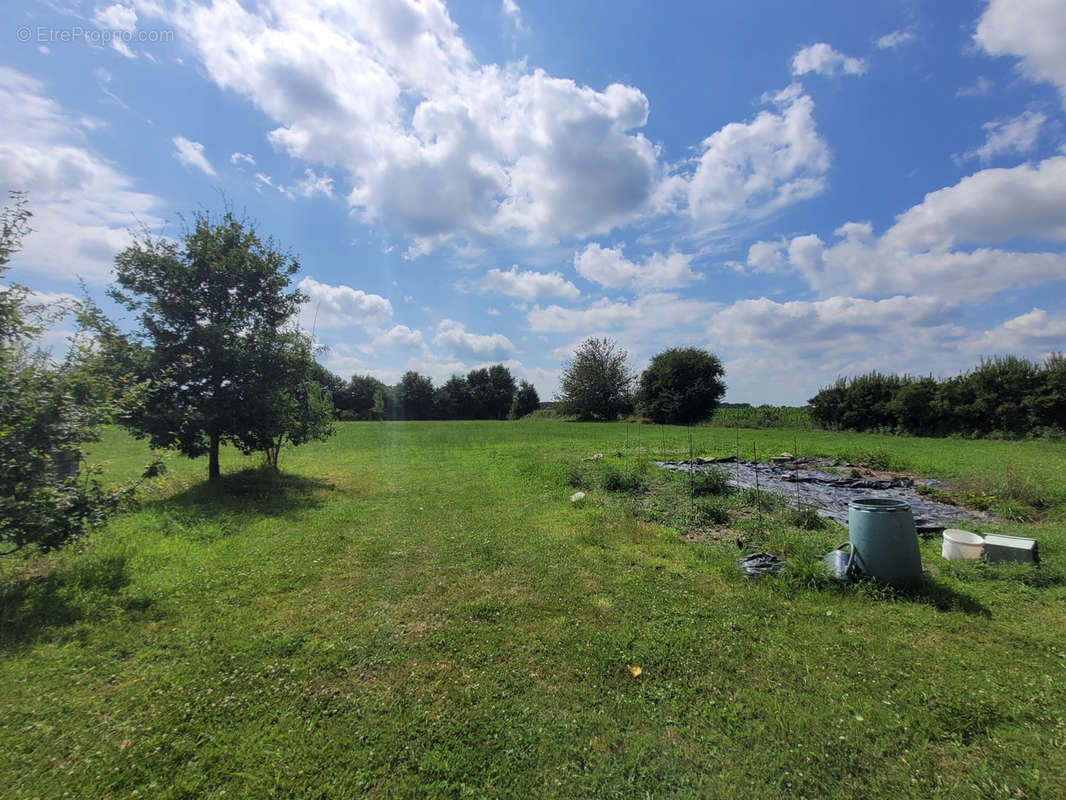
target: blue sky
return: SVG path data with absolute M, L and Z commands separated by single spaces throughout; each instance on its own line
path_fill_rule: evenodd
M 311 298 L 300 319 L 328 349 L 322 362 L 341 375 L 373 374 L 390 383 L 411 368 L 440 381 L 482 364 L 503 362 L 547 398 L 556 393 L 561 362 L 589 335 L 620 341 L 636 371 L 668 345 L 706 346 L 726 362 L 729 401 L 800 404 L 835 377 L 875 370 L 947 376 L 987 355 L 1010 352 L 1037 358 L 1066 347 L 1066 49 L 1066 0 L 732 3 L 366 1 L 65 2 L 11 3 L 4 13 L 7 43 L 0 52 L 0 189 L 28 189 L 35 228 L 8 275 L 46 296 L 75 292 L 80 278 L 102 300 L 113 259 L 139 225 L 170 236 L 181 231 L 177 215 L 230 202 L 301 259 L 300 285 Z

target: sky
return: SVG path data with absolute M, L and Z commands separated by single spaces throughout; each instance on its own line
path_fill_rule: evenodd
M 116 2 L 4 2 L 0 37 L 0 190 L 27 190 L 33 229 L 6 276 L 49 298 L 86 289 L 125 325 L 131 324 L 105 297 L 114 257 L 139 230 L 179 237 L 184 215 L 231 206 L 300 260 L 296 282 L 308 298 L 299 321 L 326 348 L 319 360 L 339 375 L 372 374 L 390 384 L 411 368 L 442 383 L 449 375 L 500 362 L 550 400 L 567 357 L 590 335 L 617 340 L 638 373 L 654 354 L 674 345 L 707 348 L 723 359 L 728 401 L 800 405 L 835 378 L 874 370 L 947 377 L 1003 352 L 1039 359 L 1066 344 L 1066 0 L 725 2 L 349 0 L 139 0 Z M 54 330 L 45 343 L 59 347 L 65 331 Z

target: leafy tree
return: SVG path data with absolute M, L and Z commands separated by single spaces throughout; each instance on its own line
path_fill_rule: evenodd
M 386 412 L 386 390 L 384 386 L 380 386 L 374 391 L 373 404 L 371 411 L 373 419 L 380 421 L 384 420 Z
M 446 382 L 435 391 L 434 403 L 437 418 L 450 420 L 461 419 L 469 416 L 471 409 L 471 397 L 466 378 L 459 375 L 452 375 Z
M 968 375 L 958 375 L 939 383 L 934 398 L 932 410 L 934 417 L 941 421 L 942 427 L 940 432 L 973 435 L 981 425 L 980 421 L 975 415 L 973 386 L 968 379 Z
M 395 390 L 396 400 L 396 410 L 399 417 L 403 419 L 416 420 L 432 419 L 434 410 L 434 391 L 431 379 L 414 371 L 409 371 L 404 374 Z
M 462 416 L 468 419 L 485 419 L 490 417 L 493 404 L 494 391 L 488 368 L 473 369 L 466 375 L 466 382 L 468 401 L 468 408 Z
M 846 378 L 839 378 L 832 386 L 823 388 L 812 398 L 808 402 L 812 422 L 816 425 L 829 429 L 839 429 L 841 425 L 841 411 L 848 384 Z
M 321 382 L 322 368 L 314 361 L 310 337 L 294 331 L 286 331 L 277 336 L 275 348 L 260 348 L 260 364 L 251 366 L 258 375 L 270 375 L 272 386 L 268 388 L 249 382 L 246 393 L 242 399 L 239 418 L 245 421 L 245 432 L 240 438 L 240 446 L 247 452 L 259 451 L 265 453 L 267 465 L 277 469 L 280 451 L 286 442 L 295 447 L 313 440 L 325 440 L 334 433 L 333 420 L 335 411 L 330 390 Z
M 643 413 L 659 424 L 692 424 L 710 418 L 726 390 L 723 365 L 717 355 L 698 348 L 670 348 L 654 356 L 648 368 L 641 374 L 637 398 Z
M 310 343 L 306 336 L 288 328 L 305 297 L 299 290 L 290 290 L 291 277 L 300 267 L 296 259 L 278 250 L 271 239 L 261 239 L 252 225 L 227 210 L 219 220 L 199 212 L 180 241 L 143 236 L 115 257 L 116 283 L 109 294 L 138 315 L 139 329 L 130 340 L 134 349 L 133 366 L 150 383 L 142 402 L 128 422 L 137 435 L 148 436 L 154 446 L 174 447 L 189 457 L 209 455 L 209 480 L 220 478 L 219 447 L 229 441 L 246 453 L 269 449 L 286 436 L 294 442 L 312 429 L 315 437 L 328 435 L 329 427 L 296 422 L 298 417 L 325 412 L 324 406 L 316 401 L 293 416 L 291 403 L 309 401 L 310 395 L 301 396 L 301 384 L 311 375 Z
M 558 400 L 560 412 L 565 415 L 574 415 L 580 420 L 613 420 L 632 409 L 631 388 L 634 378 L 626 363 L 627 353 L 611 340 L 607 339 L 588 338 L 580 345 L 572 358 L 565 364 L 561 382 L 561 394 Z
M 903 379 L 895 375 L 888 375 L 874 371 L 853 378 L 848 385 L 841 406 L 840 423 L 843 428 L 858 431 L 876 429 L 891 429 L 895 427 L 896 419 L 893 413 L 892 401 L 903 383 Z
M 1037 423 L 1042 426 L 1066 431 L 1066 357 L 1061 353 L 1053 352 L 1045 359 L 1038 384 L 1032 392 L 1027 402 Z
M 901 386 L 891 402 L 891 410 L 902 432 L 918 435 L 932 435 L 942 426 L 935 405 L 937 383 L 931 376 L 907 381 Z
M 353 375 L 335 403 L 339 409 L 341 419 L 354 420 L 379 420 L 384 418 L 386 410 L 386 400 L 387 388 L 384 383 L 370 375 L 363 376 Z M 381 402 L 380 408 L 375 412 L 375 402 L 379 395 Z
M 490 388 L 485 418 L 501 420 L 507 418 L 516 388 L 516 384 L 513 376 L 507 367 L 501 364 L 497 364 L 489 367 L 488 374 Z
M 1033 427 L 1029 409 L 1026 402 L 1038 388 L 1040 381 L 1039 366 L 1027 359 L 1006 355 L 981 360 L 977 368 L 968 374 L 967 381 L 973 392 L 972 412 L 976 423 L 976 431 L 982 433 L 995 431 L 1021 435 Z
M 348 382 L 316 361 L 312 362 L 310 369 L 310 377 L 324 390 L 328 393 L 335 413 L 339 416 L 347 399 Z
M 519 419 L 537 410 L 540 403 L 539 396 L 534 386 L 529 382 L 522 380 L 514 395 L 510 410 L 508 415 L 510 419 Z
M 121 399 L 108 376 L 97 369 L 98 363 L 87 334 L 97 310 L 89 304 L 45 306 L 31 303 L 28 290 L 20 285 L 0 286 L 0 549 L 0 555 L 7 555 L 27 547 L 48 551 L 79 537 L 114 511 L 136 491 L 137 482 L 118 487 L 104 486 L 95 478 L 96 469 L 82 465 L 84 444 L 96 440 L 99 425 L 111 420 Z M 0 211 L 0 276 L 28 233 L 30 214 L 21 193 L 12 193 L 13 204 Z M 58 365 L 34 344 L 46 324 L 73 312 L 79 312 L 79 334 L 72 340 L 66 358 Z

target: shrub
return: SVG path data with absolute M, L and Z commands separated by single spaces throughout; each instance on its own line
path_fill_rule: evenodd
M 741 497 L 743 504 L 755 510 L 769 512 L 777 509 L 781 507 L 783 503 L 782 499 L 774 493 L 763 490 L 757 490 L 754 488 L 747 488 L 741 493 Z
M 723 379 L 724 369 L 719 358 L 708 351 L 696 348 L 670 348 L 654 356 L 646 370 L 641 374 L 637 399 L 643 413 L 657 423 L 686 425 L 703 421 L 711 417 L 726 388 Z
M 703 497 L 697 502 L 695 508 L 695 516 L 697 524 L 710 525 L 727 525 L 731 520 L 729 512 L 719 499 L 710 497 Z
M 802 504 L 797 508 L 793 509 L 789 515 L 791 524 L 797 527 L 807 530 L 823 530 L 826 526 L 826 520 L 818 514 L 816 507 L 806 504 Z
M 96 440 L 99 426 L 114 419 L 126 397 L 109 377 L 84 333 L 103 318 L 87 300 L 76 308 L 33 304 L 24 286 L 0 286 L 0 555 L 8 555 L 24 548 L 48 551 L 74 540 L 99 523 L 134 495 L 136 483 L 118 488 L 101 484 L 95 477 L 98 470 L 82 465 L 84 444 Z M 77 310 L 81 329 L 62 364 L 57 365 L 34 344 L 46 324 Z M 20 194 L 13 194 L 14 205 L 0 211 L 0 276 L 5 272 L 10 256 L 18 250 L 30 216 Z
M 704 472 L 696 473 L 693 479 L 693 492 L 695 496 L 715 495 L 720 496 L 730 494 L 733 490 L 729 483 L 729 475 L 724 471 L 717 468 L 712 468 Z
M 646 484 L 644 477 L 633 472 L 626 472 L 611 464 L 606 464 L 601 468 L 599 477 L 601 487 L 607 491 L 627 493 L 637 493 L 645 490 Z

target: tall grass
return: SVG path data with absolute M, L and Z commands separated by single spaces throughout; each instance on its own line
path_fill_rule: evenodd
M 720 408 L 716 410 L 709 424 L 718 427 L 743 428 L 775 428 L 805 430 L 813 427 L 808 409 L 804 407 L 770 406 L 761 406 L 749 408 Z

